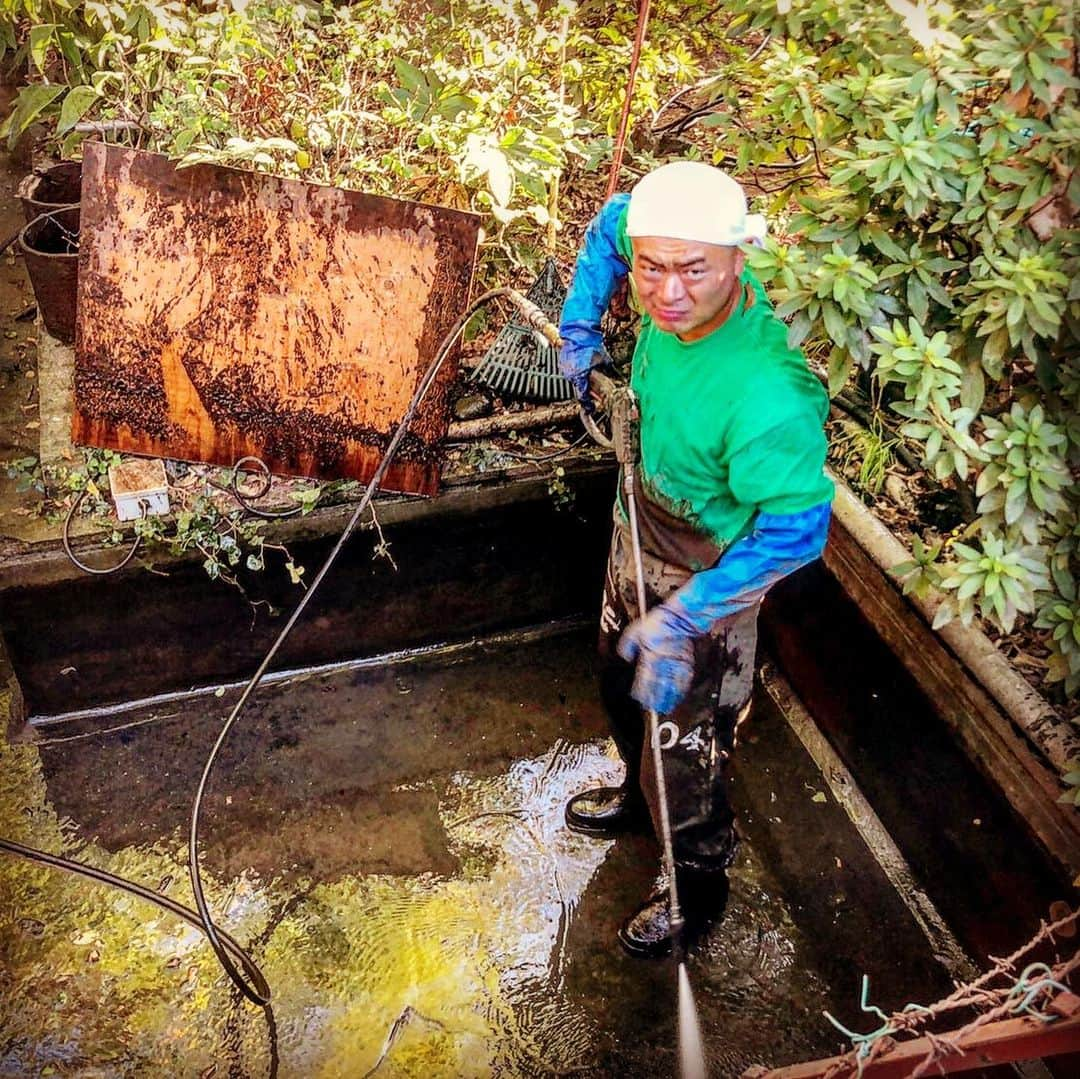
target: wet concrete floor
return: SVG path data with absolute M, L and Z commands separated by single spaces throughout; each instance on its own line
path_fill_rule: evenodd
M 222 754 L 205 808 L 203 846 L 209 900 L 224 926 L 251 948 L 273 989 L 272 1021 L 230 989 L 199 934 L 127 895 L 7 857 L 0 863 L 0 1075 L 353 1076 L 662 1076 L 675 1074 L 674 972 L 668 963 L 630 959 L 614 939 L 620 921 L 652 886 L 659 855 L 651 838 L 596 841 L 566 831 L 562 805 L 576 790 L 620 776 L 591 680 L 592 631 L 582 631 L 471 659 L 314 676 L 262 689 Z M 821 1015 L 824 1009 L 861 1031 L 875 1024 L 858 1010 L 859 979 L 868 973 L 873 1001 L 887 1009 L 939 997 L 950 987 L 905 909 L 780 715 L 761 698 L 741 752 L 733 789 L 744 835 L 725 916 L 691 956 L 690 966 L 712 1075 L 735 1076 L 752 1063 L 776 1065 L 840 1051 L 844 1042 Z M 72 738 L 58 731 L 42 743 L 0 749 L 0 814 L 4 832 L 19 841 L 76 856 L 190 903 L 183 843 L 191 793 L 230 699 L 227 695 L 150 713 L 118 716 L 123 729 Z

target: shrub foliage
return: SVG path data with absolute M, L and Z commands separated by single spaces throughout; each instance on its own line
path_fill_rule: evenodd
M 1020 618 L 1041 633 L 1049 650 L 1048 680 L 1072 695 L 1080 685 L 1080 504 L 1075 481 L 1080 452 L 1080 253 L 1075 218 L 1080 201 L 1080 127 L 1071 6 L 1025 0 L 979 0 L 964 6 L 929 0 L 867 4 L 853 0 L 687 0 L 655 2 L 635 95 L 630 170 L 639 173 L 667 154 L 697 154 L 741 175 L 778 228 L 753 261 L 798 342 L 827 374 L 831 393 L 856 382 L 871 398 L 874 427 L 904 440 L 921 457 L 931 481 L 960 490 L 972 512 L 953 534 L 915 537 L 915 559 L 897 569 L 908 590 L 939 589 L 946 597 L 937 620 L 982 618 L 1008 634 Z M 257 0 L 194 4 L 0 0 L 0 27 L 8 63 L 25 62 L 31 75 L 6 124 L 10 139 L 43 118 L 66 153 L 76 150 L 85 121 L 123 121 L 107 135 L 185 160 L 251 165 L 286 175 L 475 209 L 486 215 L 480 273 L 493 279 L 549 250 L 575 184 L 608 162 L 634 34 L 634 4 L 514 0 L 421 4 L 375 0 L 354 6 Z

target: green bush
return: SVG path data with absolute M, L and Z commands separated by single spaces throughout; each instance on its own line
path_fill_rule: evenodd
M 918 537 L 915 560 L 897 569 L 911 589 L 939 588 L 946 596 L 940 619 L 982 617 L 1007 634 L 1020 618 L 1042 636 L 1050 653 L 1048 678 L 1071 696 L 1080 686 L 1080 502 L 1074 482 L 1080 457 L 1080 249 L 1075 218 L 1080 199 L 1080 122 L 1070 6 L 1017 0 L 977 0 L 969 5 L 845 0 L 661 1 L 654 4 L 636 92 L 631 161 L 640 172 L 664 154 L 695 153 L 733 170 L 757 189 L 779 237 L 751 256 L 797 342 L 825 372 L 834 395 L 853 381 L 867 392 L 878 439 L 902 439 L 921 458 L 932 481 L 957 490 L 970 512 L 956 535 Z M 486 216 L 480 278 L 504 280 L 508 268 L 533 264 L 555 236 L 563 198 L 583 221 L 595 210 L 599 173 L 584 200 L 570 185 L 606 163 L 620 110 L 636 15 L 631 4 L 460 0 L 452 4 L 228 2 L 205 4 L 0 0 L 0 33 L 9 63 L 26 61 L 32 76 L 7 123 L 10 138 L 42 118 L 67 152 L 77 148 L 79 119 L 126 122 L 114 136 L 185 160 L 251 164 L 286 175 L 475 209 Z
M 486 215 L 481 273 L 492 278 L 512 264 L 535 264 L 558 223 L 557 182 L 569 167 L 595 169 L 608 157 L 620 109 L 636 20 L 634 9 L 612 14 L 604 4 L 465 1 L 443 5 L 419 5 L 380 0 L 353 6 L 277 0 L 196 5 L 48 0 L 0 0 L 0 37 L 14 62 L 28 58 L 34 78 L 21 94 L 6 129 L 12 140 L 36 120 L 46 120 L 66 157 L 77 150 L 79 121 L 112 121 L 111 141 L 124 141 L 169 154 L 187 164 L 202 162 L 247 165 L 288 176 L 471 209 Z M 686 83 L 701 73 L 690 50 L 709 51 L 703 31 L 688 30 L 683 19 L 711 10 L 706 0 L 662 0 L 653 7 L 651 39 L 641 58 L 635 97 L 640 110 L 657 106 L 660 84 Z
M 969 493 L 966 504 L 977 505 L 958 536 L 917 544 L 918 557 L 896 569 L 913 590 L 934 586 L 946 595 L 937 622 L 980 616 L 1007 634 L 1024 615 L 1050 648 L 1049 678 L 1071 695 L 1080 687 L 1080 606 L 1077 599 L 1080 438 L 1077 354 L 1080 341 L 1080 250 L 1075 218 L 1080 201 L 1080 125 L 1070 9 L 1011 0 L 957 8 L 946 4 L 873 6 L 793 0 L 788 10 L 733 0 L 735 18 L 773 35 L 760 57 L 735 56 L 712 100 L 713 115 L 728 136 L 717 143 L 716 160 L 733 158 L 766 187 L 781 177 L 771 208 L 786 217 L 783 237 L 752 258 L 791 325 L 790 338 L 827 366 L 831 392 L 857 381 L 895 422 L 934 480 Z

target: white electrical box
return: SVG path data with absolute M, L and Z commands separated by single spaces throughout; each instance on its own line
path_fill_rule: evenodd
M 169 514 L 168 483 L 163 461 L 155 458 L 132 458 L 110 467 L 108 473 L 111 492 L 119 521 L 129 521 L 144 517 Z

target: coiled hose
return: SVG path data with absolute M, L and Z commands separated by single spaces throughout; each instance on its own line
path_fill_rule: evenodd
M 204 892 L 199 860 L 199 830 L 203 800 L 215 761 L 234 723 L 355 529 L 379 487 L 421 403 L 470 318 L 476 311 L 496 298 L 505 297 L 517 307 L 528 323 L 558 348 L 558 332 L 539 308 L 513 289 L 502 287 L 486 291 L 470 304 L 443 339 L 433 359 L 420 380 L 407 409 L 362 496 L 341 535 L 243 691 L 226 720 L 208 756 L 192 804 L 188 844 L 190 880 L 196 903 L 196 911 L 116 875 L 0 837 L 0 850 L 118 888 L 153 903 L 187 921 L 204 933 L 225 973 L 248 1001 L 266 1008 L 272 996 L 269 984 L 252 957 L 236 940 L 214 923 Z

